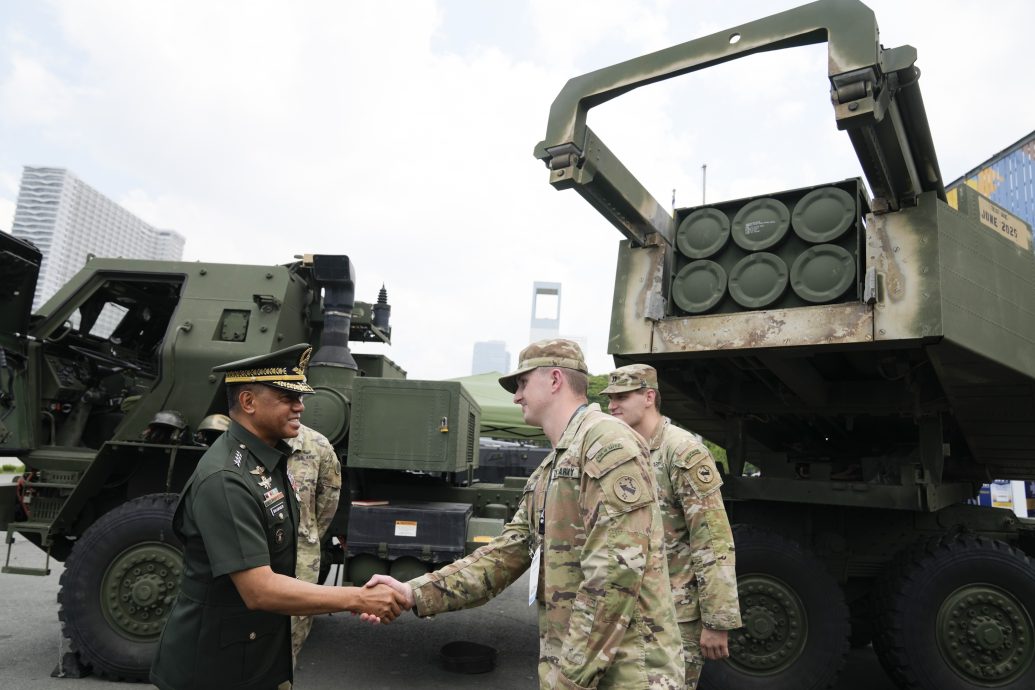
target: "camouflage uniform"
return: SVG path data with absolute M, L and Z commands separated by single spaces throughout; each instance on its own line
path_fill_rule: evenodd
M 707 447 L 698 437 L 673 425 L 663 416 L 648 443 L 659 491 L 659 502 L 665 530 L 665 543 L 673 597 L 684 645 L 687 688 L 696 688 L 704 661 L 700 643 L 703 625 L 713 630 L 731 630 L 742 626 L 738 601 L 733 538 L 720 493 L 722 482 L 713 457 Z M 610 373 L 609 384 L 601 393 L 611 395 L 658 388 L 656 369 L 647 365 L 633 363 Z
M 302 424 L 298 436 L 286 441 L 292 452 L 287 461 L 288 475 L 298 497 L 299 517 L 295 578 L 317 584 L 320 568 L 320 547 L 326 532 L 337 509 L 341 485 L 340 462 L 332 445 L 324 435 Z M 297 661 L 298 655 L 310 631 L 312 624 L 312 616 L 291 616 L 291 640 L 293 661 Z
M 537 594 L 540 640 L 539 679 L 542 688 L 682 688 L 683 660 L 662 545 L 663 531 L 655 497 L 656 488 L 643 442 L 627 425 L 606 415 L 595 404 L 579 410 L 569 422 L 555 448 L 529 479 L 515 516 L 497 538 L 468 557 L 411 582 L 418 615 L 423 616 L 480 605 L 502 591 L 528 569 L 537 546 L 543 547 L 539 574 Z
M 658 485 L 660 506 L 665 530 L 665 542 L 672 588 L 686 659 L 687 689 L 695 689 L 704 661 L 700 646 L 702 624 L 713 630 L 731 630 L 742 626 L 738 599 L 733 538 L 720 493 L 722 481 L 714 459 L 707 447 L 694 435 L 671 424 L 664 416 L 660 425 L 648 443 Z

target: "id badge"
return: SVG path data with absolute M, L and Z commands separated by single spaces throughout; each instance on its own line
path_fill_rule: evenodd
M 536 600 L 540 569 L 541 551 L 541 547 L 537 547 L 532 557 L 529 572 L 529 588 L 528 605 L 530 606 L 534 604 Z

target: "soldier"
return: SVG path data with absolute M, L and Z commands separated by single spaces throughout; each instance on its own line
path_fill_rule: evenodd
M 173 529 L 184 548 L 184 572 L 179 593 L 162 634 L 151 671 L 151 681 L 163 690 L 212 689 L 264 690 L 287 686 L 292 680 L 290 616 L 342 611 L 362 612 L 364 620 L 390 620 L 399 614 L 401 597 L 386 587 L 370 589 L 321 587 L 294 579 L 298 503 L 286 473 L 286 459 L 291 450 L 282 440 L 298 435 L 303 394 L 313 392 L 304 379 L 310 348 L 300 345 L 214 368 L 225 373 L 231 425 L 204 454 L 181 495 L 173 520 Z
M 333 446 L 324 435 L 302 424 L 296 437 L 287 439 L 287 444 L 293 450 L 287 462 L 288 477 L 296 488 L 299 499 L 299 525 L 295 577 L 302 581 L 318 583 L 321 559 L 321 545 L 337 509 L 342 482 L 340 462 Z M 312 626 L 312 616 L 292 616 L 291 627 L 292 656 L 294 664 Z
M 728 631 L 742 626 L 739 608 L 732 534 L 719 490 L 722 482 L 711 453 L 698 437 L 671 424 L 669 419 L 661 415 L 656 369 L 646 365 L 636 364 L 620 368 L 610 374 L 609 385 L 602 392 L 610 397 L 609 412 L 628 424 L 647 440 L 659 490 L 672 592 L 684 646 L 687 688 L 695 689 L 705 659 L 720 659 L 729 656 Z
M 400 590 L 419 617 L 484 604 L 529 569 L 529 602 L 538 604 L 540 642 L 539 681 L 542 688 L 682 688 L 683 664 L 663 549 L 663 530 L 655 499 L 656 489 L 646 448 L 635 432 L 587 403 L 587 369 L 579 345 L 569 340 L 544 340 L 529 345 L 520 354 L 519 369 L 499 379 L 521 407 L 525 423 L 541 427 L 554 448 L 529 479 L 515 515 L 501 535 L 466 558 L 404 584 L 383 575 L 375 576 L 368 585 L 387 581 Z

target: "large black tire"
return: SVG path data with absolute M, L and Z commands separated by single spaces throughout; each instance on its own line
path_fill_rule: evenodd
M 60 580 L 59 613 L 65 635 L 84 663 L 90 666 L 96 675 L 115 680 L 146 681 L 161 632 L 178 589 L 183 569 L 181 547 L 172 530 L 172 519 L 177 498 L 176 494 L 153 494 L 134 499 L 108 512 L 87 529 L 72 550 Z
M 962 690 L 995 688 L 999 690 L 1030 690 L 1035 687 L 1035 568 L 1023 553 L 1002 542 L 974 535 L 954 535 L 934 538 L 920 544 L 898 558 L 874 590 L 878 622 L 874 647 L 883 666 L 901 689 Z
M 730 633 L 730 658 L 721 662 L 705 662 L 700 686 L 708 690 L 820 690 L 833 684 L 844 663 L 849 644 L 849 613 L 842 590 L 821 562 L 794 541 L 760 529 L 739 525 L 734 528 L 739 596 L 744 627 Z

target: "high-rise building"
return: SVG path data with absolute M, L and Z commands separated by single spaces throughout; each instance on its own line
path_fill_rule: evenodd
M 476 342 L 473 347 L 472 370 L 472 375 L 490 372 L 506 373 L 510 371 L 510 354 L 506 349 L 505 341 L 494 340 Z
M 178 232 L 154 228 L 82 181 L 67 169 L 25 166 L 23 171 L 12 230 L 13 235 L 32 242 L 41 250 L 43 258 L 33 306 L 35 310 L 83 267 L 89 254 L 98 256 L 166 260 L 182 259 L 185 238 Z
M 530 342 L 535 342 L 540 340 L 557 338 L 559 334 L 560 322 L 561 294 L 561 283 L 534 281 L 533 287 L 532 310 L 530 324 Z

